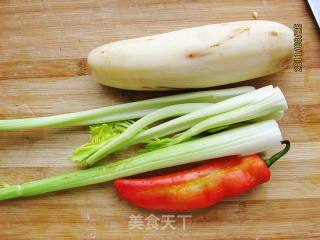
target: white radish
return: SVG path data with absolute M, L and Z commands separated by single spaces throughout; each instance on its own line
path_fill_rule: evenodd
M 187 88 L 202 88 L 223 85 L 264 76 L 284 69 L 291 60 L 293 52 L 293 33 L 291 29 L 279 23 L 268 21 L 252 20 L 209 25 L 191 28 L 145 37 L 120 41 L 103 45 L 91 51 L 88 57 L 88 63 L 92 74 L 99 83 L 118 88 L 136 90 L 165 90 Z

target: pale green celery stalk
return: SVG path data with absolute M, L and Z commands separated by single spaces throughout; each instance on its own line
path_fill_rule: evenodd
M 79 112 L 63 114 L 53 116 L 18 119 L 0 120 L 0 131 L 9 131 L 43 127 L 57 127 L 74 126 L 89 125 L 108 122 L 140 118 L 151 111 L 167 106 L 175 104 L 188 103 L 214 103 L 254 90 L 254 87 L 239 87 L 237 88 L 233 88 L 221 90 L 214 90 L 195 92 L 157 98 L 111 106 Z
M 246 125 L 253 123 L 260 122 L 268 120 L 274 120 L 278 121 L 279 120 L 283 117 L 284 113 L 284 111 L 278 111 L 270 114 L 267 114 L 261 117 L 256 118 L 249 120 L 233 124 L 217 127 L 212 128 L 207 131 L 209 133 L 214 133 L 225 129 L 229 129 Z M 172 141 L 172 138 L 170 138 L 170 141 Z M 182 135 L 183 133 L 179 134 Z
M 262 121 L 269 120 L 273 119 L 277 121 L 281 120 L 284 114 L 284 111 L 279 111 L 277 112 L 276 112 L 260 117 L 252 120 L 251 122 L 257 122 Z
M 273 120 L 269 120 L 225 131 L 209 136 L 154 151 L 139 155 L 120 161 L 64 175 L 17 185 L 10 186 L 0 189 L 0 200 L 9 199 L 26 196 L 32 196 L 55 191 L 94 184 L 134 175 L 158 169 L 194 162 L 231 155 L 242 155 L 261 152 L 273 147 L 279 146 L 282 139 L 281 133 L 278 124 Z
M 135 122 L 126 129 L 122 134 L 116 135 L 113 139 L 107 138 L 97 144 L 87 144 L 76 149 L 71 156 L 72 160 L 79 162 L 82 166 L 91 165 L 96 162 L 91 162 L 92 156 L 95 159 L 100 159 L 108 154 L 117 150 L 123 148 L 124 144 L 137 134 L 139 132 L 149 125 L 164 119 L 179 116 L 213 105 L 212 103 L 187 103 L 185 104 L 178 104 L 162 108 L 147 115 Z
M 94 118 L 90 119 L 90 124 L 87 120 L 83 121 L 79 121 L 76 126 L 94 125 L 104 123 L 116 122 L 118 121 L 129 120 L 138 119 L 155 111 L 159 109 L 160 108 L 156 108 L 154 109 L 150 109 L 140 110 L 136 111 L 119 113 L 111 115 Z
M 171 134 L 185 130 L 198 123 L 212 116 L 226 112 L 248 105 L 253 104 L 272 95 L 275 89 L 270 85 L 232 98 L 217 103 L 210 107 L 206 108 L 200 110 L 166 122 L 144 131 L 138 134 L 134 137 L 130 143 L 130 145 L 145 142 L 152 138 L 165 136 Z
M 279 88 L 275 88 L 273 94 L 267 98 L 260 101 L 254 104 L 245 106 L 234 110 L 229 112 L 222 113 L 209 118 L 195 125 L 180 135 L 175 139 L 173 139 L 170 143 L 166 143 L 166 145 L 173 145 L 187 140 L 194 136 L 211 129 L 246 121 L 262 117 L 280 111 L 287 109 L 287 103 L 285 98 L 283 94 Z
M 265 100 L 271 97 L 276 90 L 271 86 L 269 86 L 225 100 L 207 107 L 199 109 L 198 111 L 194 111 L 181 117 L 162 124 L 157 127 L 141 132 L 141 135 L 136 136 L 142 128 L 138 128 L 140 122 L 131 126 L 129 131 L 128 129 L 111 141 L 105 144 L 94 153 L 89 155 L 89 157 L 80 159 L 81 164 L 90 166 L 109 154 L 125 147 L 135 144 L 143 142 L 152 138 L 159 137 L 154 129 L 160 128 L 162 130 L 157 132 L 163 136 L 166 133 L 171 133 L 174 131 L 186 130 L 182 127 L 188 128 L 195 124 L 199 123 L 200 121 L 204 121 L 211 116 L 215 116 L 229 111 L 233 111 L 244 106 L 249 106 L 257 102 Z M 161 116 L 161 109 L 156 112 L 151 114 L 151 118 L 147 115 L 145 118 L 156 119 L 157 115 Z M 241 116 L 237 117 L 234 113 L 234 122 L 238 122 L 241 121 Z M 219 126 L 212 126 L 215 127 L 221 127 L 228 124 L 222 121 Z M 72 159 L 78 159 L 77 155 Z M 144 118 L 141 123 L 145 122 Z M 150 131 L 152 134 L 147 135 Z M 140 139 L 142 134 L 142 140 Z M 143 125 L 144 127 L 148 125 Z

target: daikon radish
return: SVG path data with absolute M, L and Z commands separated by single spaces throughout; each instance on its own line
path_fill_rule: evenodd
M 254 21 L 242 21 L 201 26 L 145 37 L 114 42 L 99 47 L 91 51 L 88 57 L 88 64 L 95 79 L 102 84 L 118 88 L 136 90 L 169 90 L 187 88 L 202 88 L 223 85 L 264 76 L 284 69 L 291 60 L 293 52 L 293 33 L 291 29 L 279 23 L 268 21 L 252 20 Z

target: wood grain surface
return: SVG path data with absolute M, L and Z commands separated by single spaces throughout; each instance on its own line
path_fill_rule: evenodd
M 90 78 L 86 64 L 86 56 L 91 49 L 104 43 L 122 39 L 148 35 L 200 25 L 230 21 L 252 19 L 252 11 L 257 11 L 260 19 L 274 20 L 291 27 L 296 23 L 303 24 L 303 73 L 295 73 L 292 66 L 280 73 L 235 85 L 253 85 L 257 87 L 271 84 L 280 86 L 288 99 L 289 109 L 280 123 L 284 136 L 293 142 L 292 151 L 272 168 L 272 178 L 270 182 L 240 197 L 229 199 L 209 209 L 186 213 L 191 215 L 184 229 L 178 214 L 172 212 L 175 229 L 129 229 L 131 217 L 141 215 L 142 220 L 152 214 L 160 219 L 159 225 L 164 226 L 165 212 L 148 212 L 130 206 L 117 197 L 110 183 L 74 189 L 27 199 L 13 200 L 0 203 L 0 239 L 10 240 L 31 239 L 222 239 L 320 239 L 320 35 L 304 0 L 265 0 L 233 1 L 123 0 L 96 1 L 80 0 L 47 1 L 39 0 L 1 0 L 0 7 L 0 119 L 42 116 L 88 109 L 147 98 L 164 94 L 127 91 L 100 86 Z M 0 182 L 13 184 L 52 176 L 76 170 L 76 166 L 67 157 L 76 146 L 86 142 L 88 138 L 87 128 L 41 129 L 19 132 L 0 132 Z

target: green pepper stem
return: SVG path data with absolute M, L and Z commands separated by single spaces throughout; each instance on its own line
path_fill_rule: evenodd
M 285 140 L 281 141 L 281 144 L 285 144 L 285 145 L 284 149 L 281 150 L 272 156 L 268 159 L 265 160 L 266 165 L 269 167 L 271 167 L 271 165 L 287 153 L 290 149 L 290 141 L 288 140 Z

